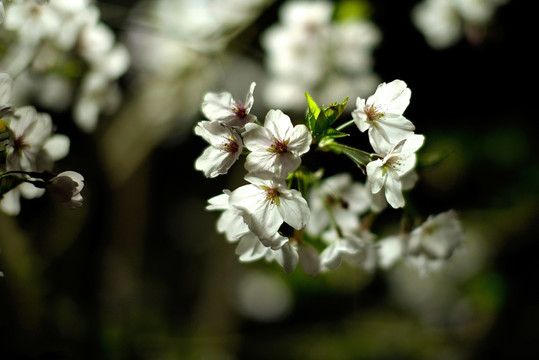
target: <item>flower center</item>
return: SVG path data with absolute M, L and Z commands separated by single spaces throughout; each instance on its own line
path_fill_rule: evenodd
M 238 101 L 233 109 L 234 114 L 238 117 L 238 118 L 243 119 L 247 116 L 247 111 L 245 107 L 242 103 L 241 101 Z
M 387 158 L 384 163 L 384 171 L 388 169 L 397 170 L 397 168 L 401 165 L 400 158 L 397 156 L 392 156 L 388 158 Z
M 24 136 L 19 136 L 21 137 L 16 138 L 13 143 L 13 147 L 15 151 L 21 151 L 24 149 L 29 147 L 29 145 L 25 140 Z
M 228 142 L 224 143 L 223 148 L 224 151 L 226 152 L 233 153 L 237 152 L 239 147 L 237 142 L 231 139 Z
M 374 124 L 376 124 L 377 120 L 378 120 L 384 116 L 384 113 L 380 112 L 378 108 L 374 106 L 374 104 L 369 107 L 365 107 L 364 110 L 364 111 L 367 116 L 368 120 L 372 122 Z
M 269 203 L 279 205 L 279 198 L 280 194 L 277 188 L 271 188 L 266 186 L 262 186 L 265 192 L 266 198 L 265 200 L 271 202 Z
M 336 195 L 329 195 L 325 197 L 325 204 L 330 208 L 337 207 L 341 207 L 344 209 L 348 209 L 349 207 L 349 203 L 341 197 Z
M 288 151 L 287 144 L 288 146 L 289 141 L 287 140 L 283 141 L 277 140 L 275 140 L 268 150 L 269 152 L 274 153 L 278 155 L 280 155 Z

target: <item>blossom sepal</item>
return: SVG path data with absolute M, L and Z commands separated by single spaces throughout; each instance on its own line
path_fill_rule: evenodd
M 331 126 L 341 115 L 345 110 L 348 98 L 339 103 L 335 103 L 327 107 L 323 106 L 321 107 L 314 101 L 307 91 L 305 94 L 307 101 L 308 108 L 306 114 L 306 123 L 310 131 L 313 138 L 313 142 L 318 142 L 325 138 L 329 139 L 349 136 L 349 134 L 340 131 L 331 127 Z

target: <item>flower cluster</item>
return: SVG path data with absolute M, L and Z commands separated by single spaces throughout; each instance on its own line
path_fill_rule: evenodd
M 454 211 L 431 218 L 414 230 L 406 229 L 398 236 L 399 246 L 388 240 L 378 241 L 370 229 L 376 215 L 389 205 L 396 210 L 406 205 L 403 192 L 414 186 L 418 176 L 416 171 L 417 153 L 424 141 L 424 136 L 415 133 L 415 125 L 403 115 L 410 101 L 411 91 L 402 80 L 395 81 L 380 84 L 373 95 L 365 99 L 358 97 L 350 119 L 337 127 L 333 126 L 346 109 L 347 100 L 327 106 L 319 106 L 307 92 L 307 110 L 304 124 L 294 124 L 287 114 L 277 109 L 268 110 L 263 123 L 251 112 L 254 101 L 255 82 L 251 84 L 245 102 L 236 101 L 229 92 L 205 94 L 201 109 L 207 119 L 199 122 L 193 131 L 209 144 L 195 163 L 195 168 L 211 178 L 224 174 L 245 154 L 246 184 L 232 191 L 227 189 L 221 194 L 209 199 L 207 209 L 221 211 L 216 230 L 225 235 L 229 242 L 237 242 L 236 254 L 243 263 L 260 259 L 277 261 L 288 274 L 300 263 L 305 272 L 312 275 L 339 267 L 343 260 L 372 271 L 376 266 L 387 267 L 398 259 L 420 259 L 425 264 L 431 259 L 447 260 L 461 241 L 462 233 Z M 302 157 L 316 149 L 346 155 L 366 174 L 365 182 L 355 181 L 350 173 L 343 172 L 324 178 L 323 168 L 312 171 L 302 164 Z M 341 142 L 340 138 L 351 136 L 342 130 L 355 124 L 359 132 L 366 133 L 373 151 L 369 152 Z
M 97 124 L 99 114 L 112 111 L 119 105 L 120 95 L 117 79 L 126 72 L 129 64 L 129 55 L 125 46 L 117 42 L 113 31 L 100 20 L 100 11 L 91 0 L 52 0 L 48 1 L 28 0 L 0 3 L 0 40 L 3 44 L 0 48 L 0 69 L 14 76 L 15 88 L 12 101 L 16 104 L 23 104 L 36 102 L 54 111 L 64 110 L 71 106 L 74 121 L 84 131 L 93 131 Z
M 33 106 L 11 107 L 10 102 L 12 83 L 12 79 L 7 73 L 0 73 L 0 209 L 8 215 L 17 215 L 20 210 L 20 196 L 27 198 L 35 198 L 41 196 L 46 191 L 57 201 L 71 208 L 79 207 L 82 203 L 82 197 L 80 193 L 83 187 L 83 176 L 73 171 L 63 172 L 57 175 L 50 172 L 53 162 L 67 156 L 71 142 L 67 136 L 54 133 L 52 119 L 47 113 L 39 113 Z
M 358 6 L 354 9 L 347 8 L 340 12 L 338 5 L 328 1 L 290 1 L 284 3 L 280 9 L 278 22 L 269 27 L 262 35 L 262 46 L 266 53 L 266 66 L 271 77 L 265 92 L 266 102 L 271 106 L 291 110 L 301 109 L 303 105 L 303 93 L 305 89 L 318 98 L 345 97 L 348 93 L 368 94 L 379 81 L 373 70 L 373 51 L 381 39 L 381 34 L 377 26 L 366 17 L 363 2 L 346 2 L 348 6 Z

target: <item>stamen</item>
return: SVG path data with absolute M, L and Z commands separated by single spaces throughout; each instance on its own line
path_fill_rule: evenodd
M 236 141 L 235 141 L 231 139 L 228 142 L 224 143 L 223 148 L 224 151 L 226 152 L 233 153 L 237 152 L 239 147 Z
M 265 200 L 271 202 L 269 203 L 279 205 L 279 198 L 280 194 L 278 190 L 279 189 L 267 187 L 266 186 L 262 186 L 262 187 L 265 191 L 266 195 L 266 199 Z
M 380 113 L 378 108 L 374 106 L 374 104 L 369 107 L 365 107 L 364 110 L 364 111 L 367 116 L 368 120 L 375 124 L 377 120 L 383 117 L 384 115 L 385 114 L 381 112 Z
M 272 153 L 277 153 L 275 154 L 280 155 L 287 152 L 287 146 L 289 141 L 287 140 L 283 141 L 275 140 L 275 142 L 270 146 L 271 147 L 267 150 Z
M 242 103 L 241 101 L 237 101 L 235 107 L 234 105 L 233 111 L 238 118 L 243 119 L 247 116 L 247 111 L 245 107 Z

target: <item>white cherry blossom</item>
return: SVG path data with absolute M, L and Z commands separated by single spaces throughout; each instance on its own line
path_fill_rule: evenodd
M 246 124 L 256 120 L 256 116 L 250 113 L 252 107 L 254 103 L 254 91 L 256 83 L 252 82 L 244 103 L 234 100 L 232 96 L 229 92 L 215 93 L 212 92 L 205 94 L 202 105 L 202 111 L 208 120 L 222 122 L 232 127 L 243 128 Z
M 203 172 L 206 177 L 212 178 L 222 174 L 226 174 L 231 166 L 234 164 L 241 154 L 243 149 L 243 143 L 241 138 L 237 132 L 223 123 L 208 121 L 200 121 L 195 128 L 195 133 L 203 138 L 210 144 L 195 162 L 195 168 Z
M 14 114 L 9 124 L 10 134 L 10 142 L 7 153 L 7 170 L 24 170 L 29 171 L 38 170 L 38 161 L 49 160 L 49 159 L 43 159 L 43 155 L 51 160 L 58 160 L 67 154 L 69 147 L 69 139 L 63 135 L 54 135 L 52 121 L 49 115 L 45 113 L 38 113 L 33 106 L 25 106 L 17 109 Z
M 242 186 L 232 192 L 230 199 L 230 203 L 235 207 L 241 211 L 242 215 L 250 230 L 258 236 L 261 240 L 272 239 L 278 231 L 281 225 L 285 223 L 298 230 L 303 229 L 306 225 L 309 219 L 310 211 L 306 201 L 302 196 L 300 192 L 294 189 L 288 189 L 286 182 L 282 179 L 274 177 L 273 174 L 264 172 L 248 174 L 245 178 L 250 184 Z
M 464 237 L 464 233 L 462 227 L 455 211 L 451 210 L 446 212 L 429 216 L 426 221 L 412 231 L 409 236 L 406 247 L 406 254 L 413 256 L 418 256 L 422 254 L 428 258 L 433 259 L 439 259 L 446 260 L 450 258 L 457 247 L 461 244 Z
M 20 42 L 27 43 L 33 45 L 37 43 L 44 38 L 52 38 L 57 35 L 60 29 L 62 19 L 57 10 L 47 4 L 43 4 L 35 1 L 25 1 L 21 2 L 14 2 L 7 8 L 5 18 L 5 28 L 13 31 L 17 31 Z
M 235 242 L 247 236 L 255 236 L 260 243 L 265 247 L 271 248 L 273 250 L 277 250 L 283 246 L 289 239 L 277 233 L 277 232 L 270 237 L 259 239 L 258 236 L 251 232 L 244 220 L 242 211 L 230 204 L 230 198 L 231 192 L 228 190 L 223 190 L 224 193 L 209 199 L 207 209 L 210 210 L 214 210 L 223 211 L 217 222 L 217 229 L 219 233 L 225 234 L 228 241 L 231 242 Z
M 423 145 L 424 139 L 423 135 L 412 134 L 399 142 L 387 153 L 382 153 L 379 159 L 369 162 L 366 167 L 367 174 L 371 192 L 376 194 L 383 190 L 387 201 L 394 208 L 399 208 L 404 206 L 405 202 L 402 193 L 403 187 L 402 178 L 413 170 L 416 164 L 416 151 Z
M 312 140 L 310 133 L 307 127 L 302 124 L 294 126 L 289 117 L 279 110 L 271 110 L 267 113 L 263 127 L 257 124 L 252 123 L 245 125 L 245 131 L 243 134 L 244 144 L 252 152 L 247 156 L 245 167 L 249 172 L 262 171 L 268 171 L 273 173 L 278 177 L 285 177 L 291 172 L 298 168 L 301 162 L 301 156 L 308 151 Z
M 375 93 L 366 100 L 358 97 L 356 103 L 356 109 L 352 112 L 352 116 L 357 126 L 362 133 L 368 130 L 369 138 L 371 144 L 375 150 L 384 143 L 394 144 L 413 132 L 416 128 L 411 122 L 402 115 L 410 101 L 411 91 L 407 86 L 405 82 L 400 80 L 395 80 L 389 83 L 383 83 L 378 86 Z

